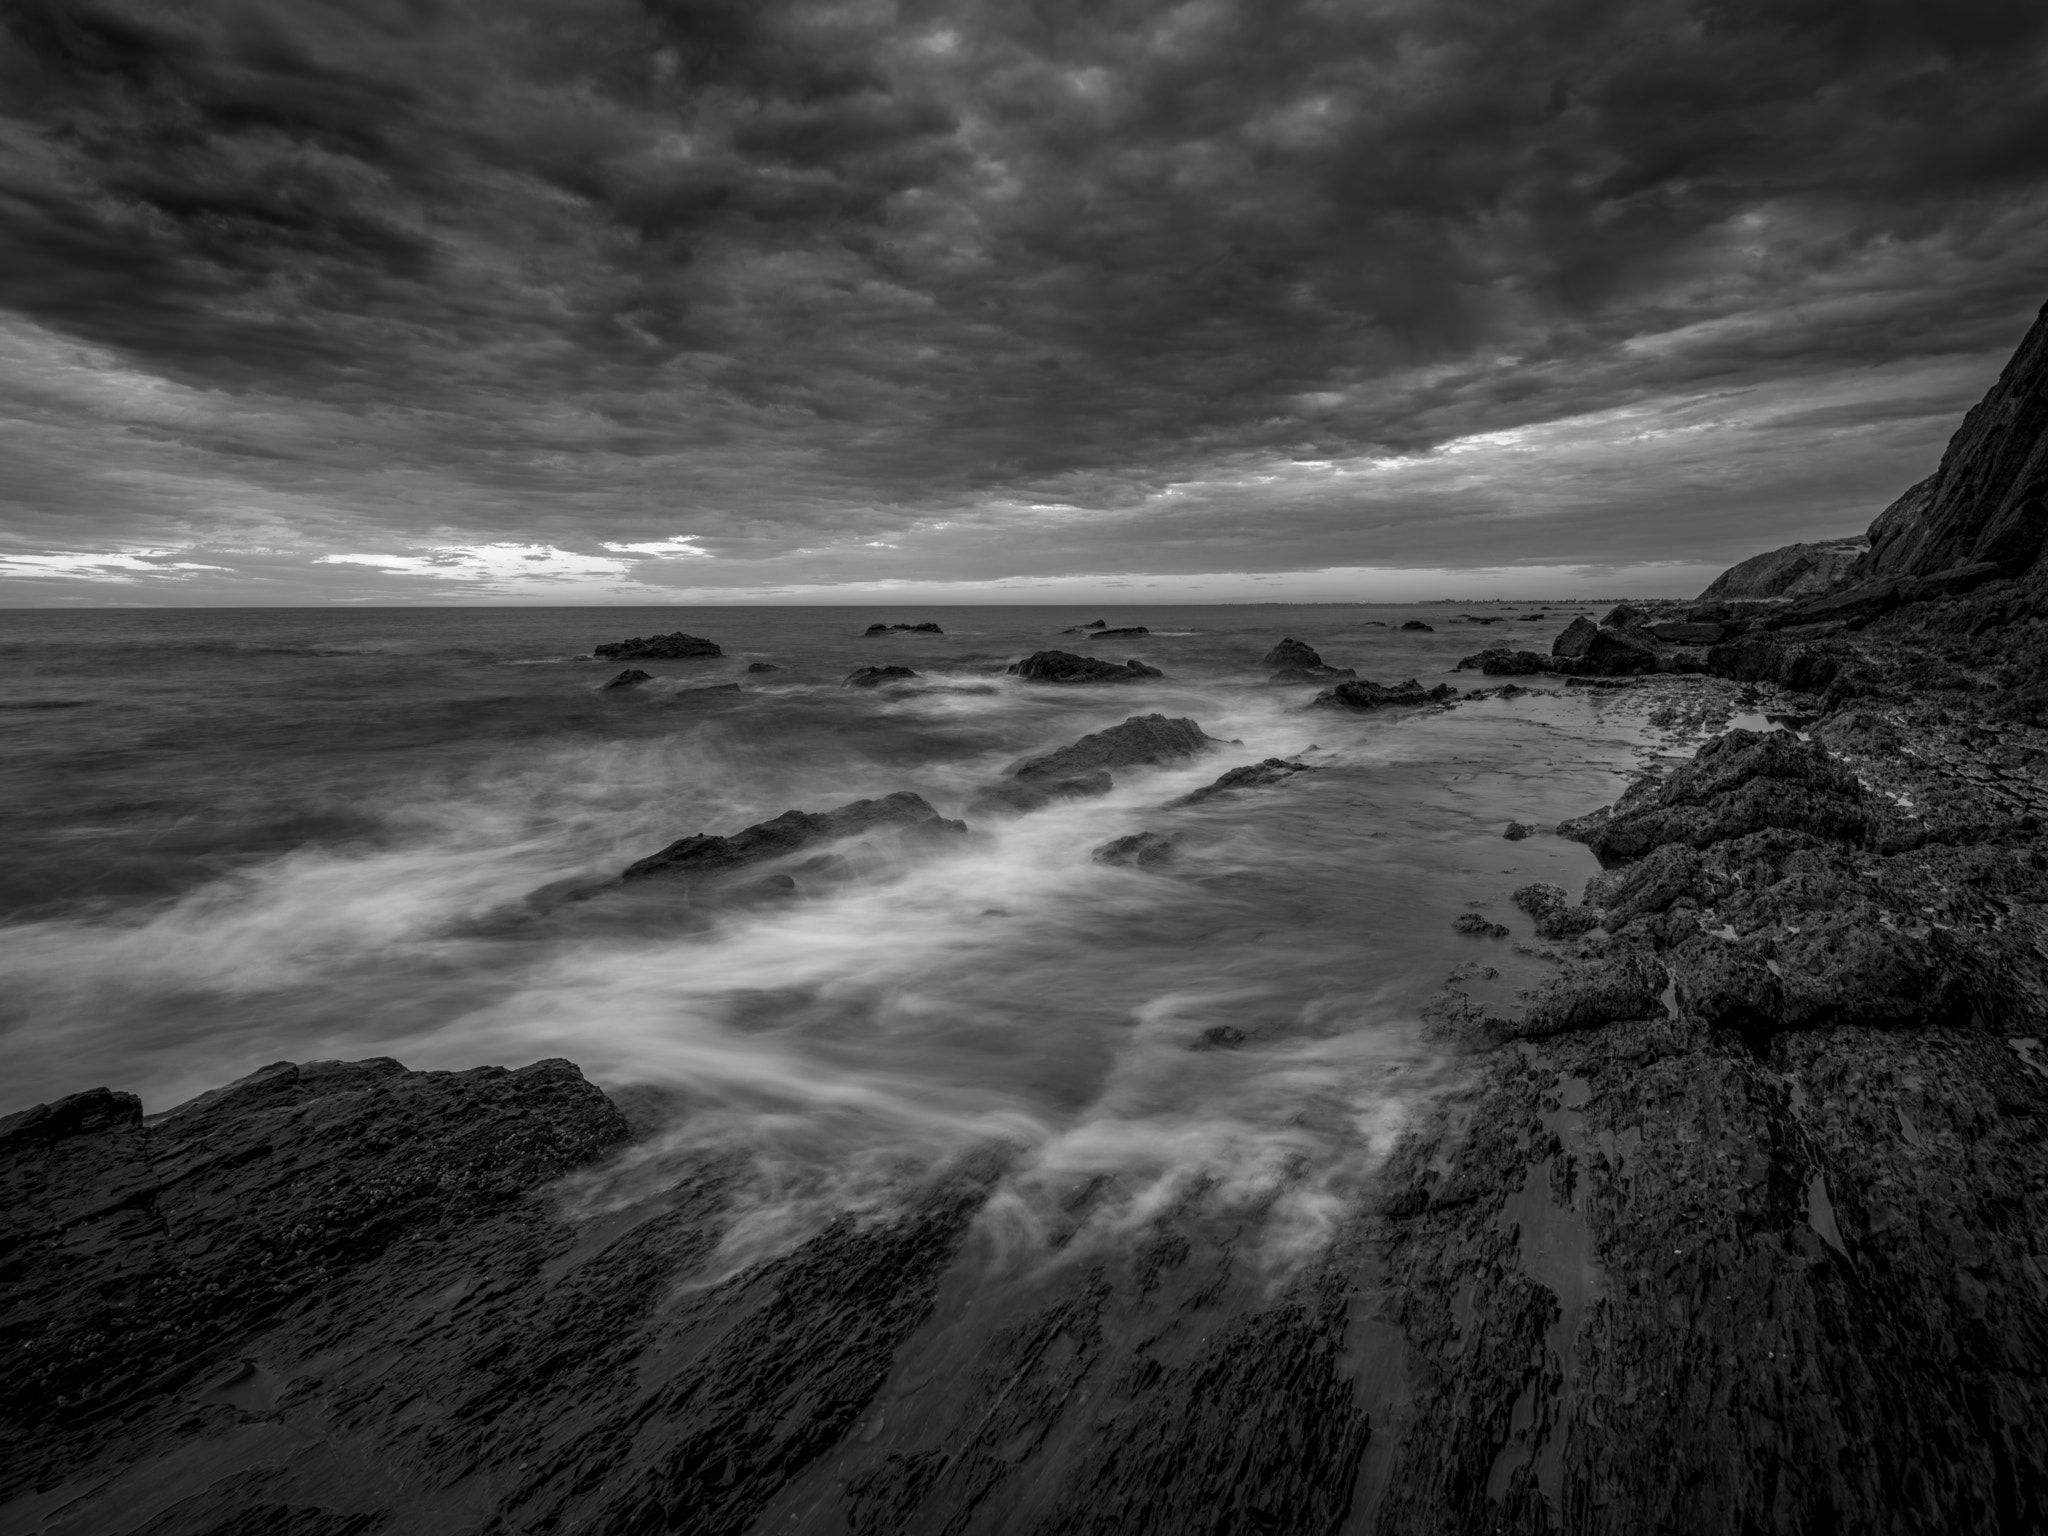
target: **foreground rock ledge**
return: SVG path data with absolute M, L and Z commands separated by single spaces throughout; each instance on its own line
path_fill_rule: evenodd
M 97 1089 L 0 1123 L 6 1213 L 0 1517 L 10 1530 L 86 1533 L 640 1531 L 1314 1532 L 2030 1530 L 2044 1518 L 2042 1218 L 2048 1083 L 1985 1029 L 1813 1029 L 1786 1036 L 1771 1060 L 1683 1018 L 1623 1022 L 1480 1057 L 1469 1088 L 1436 1104 L 1317 1262 L 1275 1290 L 1233 1256 L 1247 1234 L 1188 1203 L 1127 1244 L 995 1283 L 974 1219 L 1005 1165 L 1000 1147 L 936 1174 L 885 1219 L 833 1223 L 788 1253 L 721 1279 L 708 1269 L 740 1194 L 726 1161 L 679 1168 L 664 1198 L 588 1226 L 565 1222 L 547 1186 L 626 1141 L 627 1122 L 568 1062 L 426 1074 L 387 1061 L 276 1066 L 146 1124 L 133 1097 Z

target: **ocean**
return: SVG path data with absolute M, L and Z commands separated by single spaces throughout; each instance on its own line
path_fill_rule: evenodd
M 10 611 L 0 614 L 0 771 L 9 858 L 0 870 L 0 1113 L 99 1084 L 138 1092 L 152 1113 L 274 1061 L 392 1056 L 419 1070 L 568 1057 L 607 1090 L 631 1090 L 669 1125 L 584 1194 L 599 1205 L 691 1158 L 727 1156 L 750 1171 L 753 1214 L 727 1238 L 735 1264 L 995 1140 L 1015 1149 L 1005 1207 L 1021 1241 L 1047 1241 L 1080 1187 L 1097 1231 L 1126 1229 L 1195 1189 L 1217 1209 L 1255 1211 L 1275 1260 L 1311 1250 L 1417 1109 L 1462 1070 L 1423 1025 L 1424 1004 L 1455 974 L 1467 990 L 1508 992 L 1546 973 L 1508 892 L 1536 880 L 1578 891 L 1594 862 L 1548 827 L 1611 800 L 1661 737 L 1627 700 L 1541 680 L 1521 697 L 1362 714 L 1306 708 L 1314 689 L 1270 687 L 1260 657 L 1287 636 L 1377 681 L 1491 683 L 1454 663 L 1492 644 L 1543 648 L 1578 607 L 1414 606 Z M 1118 773 L 1114 793 L 1008 818 L 971 817 L 971 836 L 944 844 L 858 847 L 789 899 L 718 904 L 680 890 L 627 902 L 534 900 L 535 894 L 601 881 L 678 838 L 909 789 L 951 817 L 1020 758 L 1151 712 L 1192 719 L 1229 745 L 1186 767 Z M 1117 687 L 1038 687 L 1005 674 L 1009 662 L 1049 646 L 1149 662 L 1165 677 Z M 722 659 L 639 663 L 656 681 L 632 691 L 598 691 L 623 664 L 593 658 L 595 644 L 677 629 L 717 641 Z M 1316 771 L 1186 808 L 1161 806 L 1233 765 L 1295 757 Z M 1095 862 L 1091 849 L 1140 829 L 1180 834 L 1174 863 L 1143 872 Z M 850 670 L 877 662 L 911 666 L 920 683 L 897 693 L 843 687 Z M 1454 920 L 1473 910 L 1514 929 L 1509 940 L 1456 933 Z M 1098 618 L 1151 633 L 1100 641 L 1060 632 Z M 863 636 L 868 623 L 937 621 L 944 634 Z M 1510 819 L 1545 829 L 1523 842 L 1502 838 Z

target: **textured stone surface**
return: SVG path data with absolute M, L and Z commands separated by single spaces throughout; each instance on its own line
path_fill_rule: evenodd
M 965 824 L 943 818 L 921 797 L 906 790 L 886 796 L 857 801 L 827 812 L 816 813 L 793 810 L 729 836 L 698 834 L 678 840 L 660 851 L 628 866 L 621 875 L 628 882 L 656 878 L 705 877 L 759 864 L 845 838 L 885 828 L 915 830 L 936 835 L 965 833 Z

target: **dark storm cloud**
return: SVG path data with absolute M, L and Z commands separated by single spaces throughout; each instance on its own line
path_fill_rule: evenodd
M 898 574 L 1270 568 L 1362 563 L 1455 564 L 1477 535 L 1508 559 L 1580 558 L 1564 549 L 1740 553 L 1790 524 L 1862 521 L 1894 468 L 1912 478 L 2048 290 L 2041 178 L 2048 167 L 2047 11 L 2010 4 L 1430 0 L 1426 3 L 961 4 L 583 0 L 153 5 L 13 0 L 0 59 L 0 303 L 20 326 L 9 408 L 22 422 L 15 550 L 150 547 L 386 553 L 490 543 L 582 552 L 691 533 L 718 559 L 648 567 L 648 580 L 897 562 Z M 1545 471 L 1554 517 L 1510 516 L 1511 486 L 1440 486 L 1387 499 L 1371 475 L 1320 483 L 1296 461 L 1424 456 L 1444 443 L 1567 419 L 1586 424 L 1556 463 L 1603 462 L 1613 414 L 1807 381 L 1810 438 L 1862 411 L 1908 424 L 1826 490 L 1782 410 L 1724 445 L 1749 486 L 1783 468 L 1783 492 L 1678 517 L 1629 506 L 1613 482 L 1683 479 L 1669 505 L 1707 506 L 1717 477 L 1653 435 L 1576 483 Z M 1890 393 L 1857 382 L 1881 364 Z

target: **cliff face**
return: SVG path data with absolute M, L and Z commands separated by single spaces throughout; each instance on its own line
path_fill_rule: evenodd
M 1743 561 L 1723 573 L 1699 595 L 1702 603 L 1774 598 L 1800 598 L 1829 592 L 1843 581 L 1870 546 L 1864 538 L 1854 537 L 1829 541 L 1788 545 Z
M 2036 568 L 2048 530 L 2048 309 L 2043 310 L 1992 389 L 1968 414 L 1948 445 L 1936 474 L 1908 492 L 1872 525 L 1870 549 L 1848 578 L 1858 584 L 1918 578 L 1977 565 L 1995 566 L 1999 575 L 2018 577 Z

